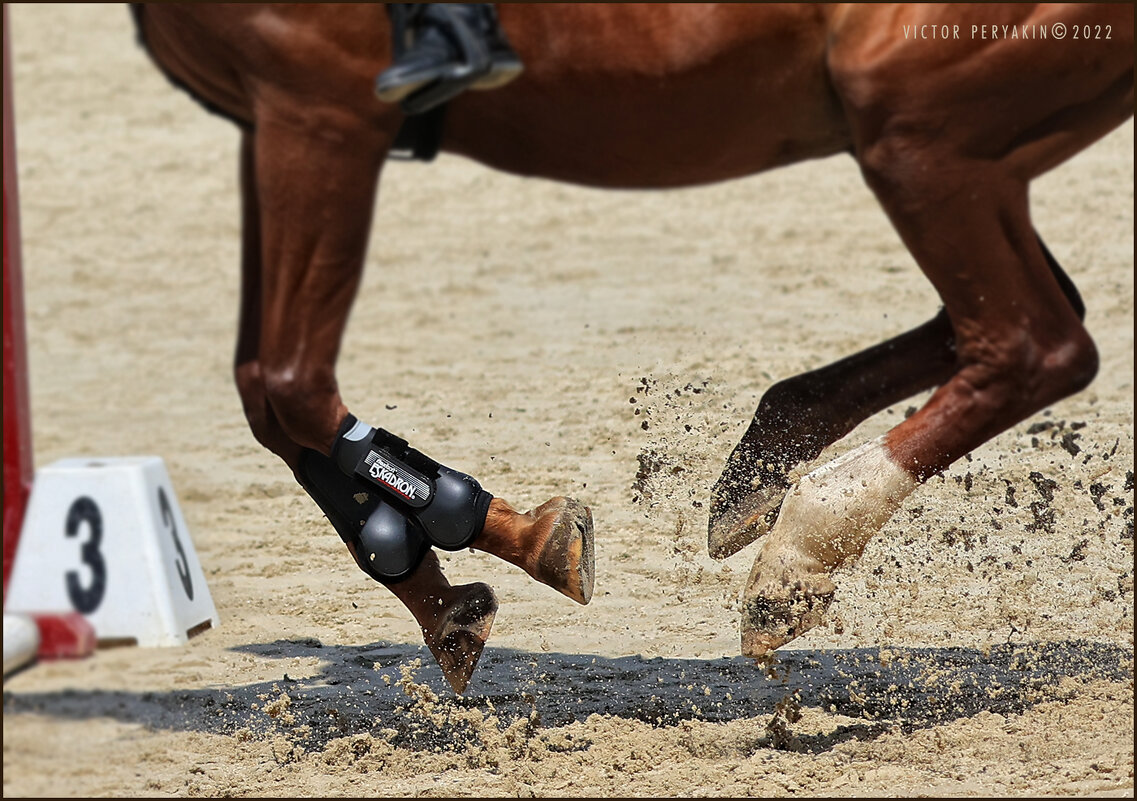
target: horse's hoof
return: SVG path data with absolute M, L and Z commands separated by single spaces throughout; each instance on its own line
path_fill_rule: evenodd
M 772 599 L 759 596 L 747 600 L 744 605 L 741 626 L 741 651 L 744 656 L 759 659 L 822 623 L 825 613 L 833 598 L 833 592 L 815 594 L 797 588 L 788 599 Z
M 581 604 L 588 604 L 593 594 L 595 572 L 593 524 L 590 508 L 571 498 L 557 497 L 543 504 L 532 512 L 537 521 L 535 525 L 539 553 L 533 575 L 538 580 Z
M 713 514 L 708 524 L 708 553 L 712 558 L 723 559 L 733 555 L 766 534 L 773 527 L 788 488 L 775 486 L 765 486 L 741 498 L 738 502 L 728 505 L 718 514 Z
M 741 652 L 746 657 L 760 659 L 767 656 L 773 651 L 821 624 L 834 595 L 834 586 L 826 576 L 812 576 L 806 581 L 800 581 L 778 587 L 770 594 L 754 594 L 744 599 L 741 624 Z
M 426 643 L 454 692 L 460 695 L 464 692 L 474 671 L 489 635 L 498 606 L 492 587 L 480 582 L 456 587 L 462 594 L 444 613 L 434 633 L 426 637 Z

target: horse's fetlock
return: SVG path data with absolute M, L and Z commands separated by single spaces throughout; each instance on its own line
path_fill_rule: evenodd
M 1096 346 L 1086 330 L 1079 326 L 1071 331 L 1057 335 L 1051 334 L 1045 338 L 1037 337 L 1031 339 L 1030 358 L 1024 366 L 1029 375 L 1025 385 L 1035 385 L 1041 387 L 1043 392 L 1054 397 L 1046 398 L 1047 402 L 1063 398 L 1082 390 L 1091 383 L 1099 368 L 1100 361 Z
M 796 376 L 778 382 L 769 388 L 763 395 L 760 401 L 759 410 L 772 414 L 779 414 L 785 416 L 795 416 L 802 412 L 809 411 L 822 400 L 810 384 Z

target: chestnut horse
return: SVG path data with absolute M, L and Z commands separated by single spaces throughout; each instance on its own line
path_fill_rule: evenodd
M 1133 7 L 1126 5 L 995 5 L 501 4 L 500 22 L 525 64 L 525 74 L 503 89 L 465 94 L 450 102 L 441 147 L 500 170 L 607 188 L 670 188 L 726 180 L 807 159 L 848 152 L 943 304 L 943 311 L 918 328 L 827 367 L 772 385 L 712 491 L 708 548 L 722 558 L 767 534 L 744 591 L 742 653 L 759 658 L 817 624 L 834 591 L 831 572 L 856 558 L 911 490 L 994 436 L 1091 382 L 1099 364 L 1078 293 L 1031 227 L 1029 182 L 1118 127 L 1134 113 Z M 254 436 L 295 470 L 303 448 L 328 455 L 349 410 L 337 389 L 334 364 L 361 273 L 381 168 L 405 119 L 399 108 L 376 100 L 372 81 L 390 63 L 388 17 L 381 5 L 153 5 L 137 15 L 144 43 L 164 74 L 242 129 L 243 283 L 235 378 Z M 592 587 L 591 518 L 584 506 L 560 497 L 524 515 L 495 497 L 473 547 L 497 555 L 584 604 Z M 390 587 L 413 613 L 452 686 L 461 693 L 485 641 L 496 605 L 485 584 L 450 587 L 430 552 L 411 577 Z M 787 474 L 890 404 L 935 387 L 925 405 L 894 428 L 790 484 Z M 566 548 L 564 531 L 580 533 Z

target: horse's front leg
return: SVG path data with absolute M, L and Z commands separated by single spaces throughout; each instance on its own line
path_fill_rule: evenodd
M 238 336 L 234 367 L 236 382 L 250 428 L 259 442 L 286 462 L 301 483 L 305 484 L 302 462 L 322 457 L 294 440 L 278 419 L 265 380 L 265 365 L 262 359 L 263 298 L 264 294 L 262 222 L 258 186 L 254 134 L 245 132 L 241 143 L 241 181 L 243 208 L 242 283 Z M 497 606 L 492 589 L 484 583 L 452 586 L 445 577 L 435 556 L 427 552 L 415 569 L 401 581 L 386 585 L 407 607 L 421 627 L 424 639 L 453 689 L 461 694 L 468 683 L 488 636 Z M 348 550 L 366 573 L 372 573 L 356 545 L 348 541 Z
M 497 605 L 485 584 L 450 588 L 433 557 L 422 558 L 431 544 L 453 550 L 467 546 L 494 553 L 583 604 L 592 592 L 592 529 L 590 511 L 575 501 L 558 497 L 528 514 L 518 514 L 507 503 L 484 492 L 472 478 L 432 461 L 388 432 L 365 425 L 350 415 L 338 392 L 334 368 L 348 313 L 360 279 L 378 173 L 387 146 L 370 125 L 324 124 L 318 130 L 268 117 L 245 142 L 246 261 L 259 269 L 246 269 L 242 343 L 238 349 L 237 375 L 247 413 L 259 439 L 285 459 L 334 524 L 365 571 L 395 588 L 397 581 L 415 580 L 395 590 L 419 622 L 433 651 L 446 642 L 467 650 L 446 661 L 462 666 L 461 675 L 446 674 L 455 687 L 465 686 Z M 427 471 L 429 503 L 420 508 L 399 493 L 400 481 L 389 481 L 385 464 L 401 479 L 418 469 Z M 453 613 L 438 620 L 439 599 Z M 448 636 L 458 627 L 472 636 Z

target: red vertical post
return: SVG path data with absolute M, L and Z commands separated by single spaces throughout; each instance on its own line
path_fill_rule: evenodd
M 34 476 L 22 270 L 15 131 L 13 108 L 8 6 L 3 5 L 3 470 L 3 580 L 5 601 L 9 578 L 14 563 L 27 504 Z M 76 611 L 32 614 L 40 635 L 38 658 L 82 657 L 91 654 L 96 644 L 95 633 L 89 622 Z
M 20 228 L 10 54 L 8 7 L 4 3 L 3 12 L 3 335 L 3 577 L 5 595 L 34 474 L 30 422 L 30 411 L 20 243 Z

